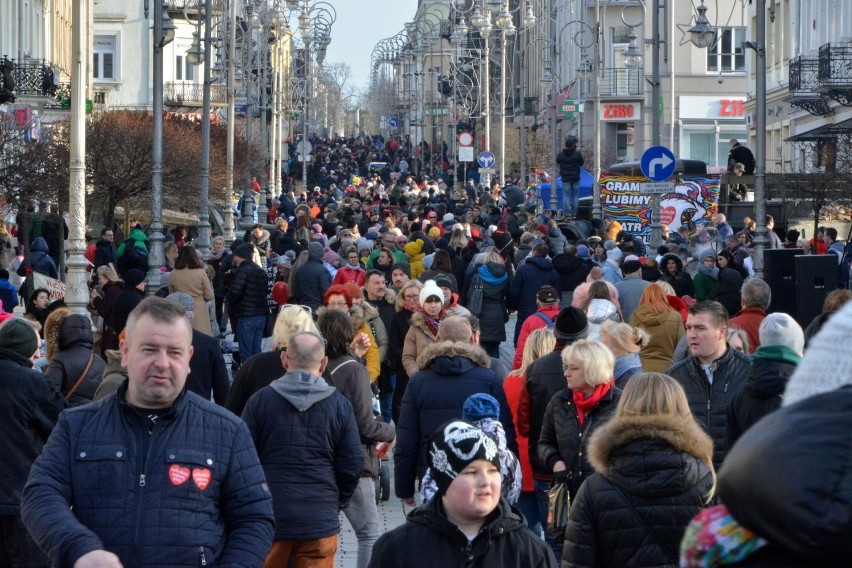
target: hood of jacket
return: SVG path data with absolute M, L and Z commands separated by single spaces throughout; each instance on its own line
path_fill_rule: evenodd
M 485 283 L 493 285 L 499 285 L 505 282 L 508 278 L 507 272 L 505 266 L 499 263 L 493 262 L 489 262 L 480 266 L 477 272 L 479 276 Z
M 93 346 L 93 336 L 89 319 L 85 316 L 78 314 L 67 314 L 58 325 L 45 326 L 46 357 L 49 361 L 57 352 L 77 347 L 81 347 L 91 350 Z
M 131 231 L 128 237 L 134 240 L 134 241 L 148 243 L 149 239 L 145 233 L 142 229 L 136 228 Z
M 553 269 L 553 265 L 550 259 L 545 257 L 539 257 L 531 255 L 526 257 L 525 265 L 532 266 L 540 270 L 545 271 L 549 271 Z
M 618 320 L 618 310 L 614 303 L 606 299 L 596 298 L 591 301 L 586 311 L 587 318 L 589 323 L 598 324 L 602 324 L 606 319 Z
M 555 256 L 552 260 L 552 265 L 558 274 L 569 274 L 578 270 L 582 264 L 582 259 L 575 255 L 563 253 Z
M 482 348 L 477 345 L 462 342 L 440 341 L 428 345 L 417 357 L 417 364 L 419 369 L 429 369 L 440 374 L 449 375 L 460 375 L 474 368 L 479 367 L 489 368 L 491 363 L 490 358 Z
M 669 275 L 667 268 L 667 264 L 668 260 L 675 260 L 677 267 L 676 276 L 678 276 L 682 273 L 684 268 L 682 259 L 676 254 L 672 253 L 668 253 L 663 256 L 660 262 L 660 269 L 665 275 Z
M 303 412 L 315 404 L 331 396 L 335 391 L 334 387 L 329 386 L 321 376 L 313 374 L 307 371 L 290 371 L 280 378 L 273 381 L 270 385 L 272 389 L 295 407 L 298 411 Z
M 594 431 L 589 443 L 588 458 L 593 468 L 614 483 L 630 492 L 649 497 L 661 497 L 680 494 L 699 483 L 712 469 L 713 441 L 691 417 L 684 420 L 671 416 L 649 415 L 635 415 L 614 418 Z
M 32 241 L 30 251 L 33 252 L 39 252 L 47 254 L 49 252 L 49 248 L 46 241 L 43 237 L 37 237 Z
M 357 333 L 357 331 L 361 326 L 369 321 L 379 317 L 378 310 L 373 306 L 365 301 L 360 304 L 353 304 L 349 310 L 350 318 Z
M 646 306 L 642 306 L 640 305 L 633 313 L 631 317 L 635 319 L 635 326 L 639 327 L 656 326 L 661 325 L 667 320 L 671 318 L 670 313 L 680 317 L 678 313 L 673 310 L 667 310 L 661 313 L 654 312 Z

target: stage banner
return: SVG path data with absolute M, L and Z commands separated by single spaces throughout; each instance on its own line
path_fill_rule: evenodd
M 649 180 L 641 176 L 618 175 L 602 172 L 600 178 L 602 211 L 604 215 L 611 215 L 621 223 L 622 227 L 636 237 L 641 237 L 646 245 L 650 243 L 651 223 L 651 199 L 659 196 L 640 195 L 640 184 Z M 661 222 L 667 224 L 673 233 L 682 225 L 691 222 L 698 226 L 711 224 L 713 215 L 718 211 L 719 193 L 720 182 L 718 178 L 700 177 L 687 177 L 675 179 L 675 191 L 661 195 Z

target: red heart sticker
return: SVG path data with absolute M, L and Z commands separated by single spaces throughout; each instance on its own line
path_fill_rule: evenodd
M 189 468 L 182 467 L 177 464 L 173 464 L 169 470 L 169 478 L 173 485 L 178 486 L 184 483 L 188 480 L 190 476 L 190 472 Z
M 668 225 L 672 224 L 673 221 L 676 214 L 676 208 L 672 206 L 667 206 L 662 208 L 661 209 L 661 222 Z
M 200 490 L 204 490 L 208 486 L 211 479 L 211 474 L 210 470 L 205 468 L 206 469 L 194 469 L 192 472 L 192 476 L 193 480 Z

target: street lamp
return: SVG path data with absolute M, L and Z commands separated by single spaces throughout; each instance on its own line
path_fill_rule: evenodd
M 163 48 L 174 39 L 174 25 L 165 25 L 168 21 L 167 4 L 158 0 L 154 0 L 153 21 L 153 50 L 152 65 L 153 93 L 152 110 L 153 114 L 152 135 L 152 219 L 149 238 L 151 245 L 149 252 L 149 268 L 147 276 L 147 293 L 152 296 L 160 287 L 160 268 L 164 263 L 163 245 L 165 238 L 163 232 L 162 212 L 163 208 L 162 189 L 163 123 Z
M 695 25 L 688 30 L 690 36 L 690 40 L 697 48 L 704 49 L 710 47 L 715 41 L 715 30 L 709 22 L 706 16 L 707 8 L 703 1 L 696 9 L 697 13 Z

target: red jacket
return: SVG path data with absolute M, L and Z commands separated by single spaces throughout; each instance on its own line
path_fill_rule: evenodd
M 520 434 L 518 427 L 518 408 L 521 392 L 524 388 L 524 384 L 525 378 L 520 375 L 510 374 L 503 380 L 503 388 L 506 395 L 507 403 L 511 412 L 516 431 L 516 439 L 518 447 L 518 458 L 521 464 L 522 472 L 522 491 L 527 492 L 534 490 L 534 483 L 532 471 L 529 458 L 529 445 L 528 438 Z
M 747 334 L 749 341 L 749 345 L 748 354 L 752 354 L 760 346 L 759 331 L 759 327 L 766 315 L 763 309 L 756 307 L 746 307 L 741 310 L 736 317 L 730 319 L 730 326 L 743 330 Z
M 519 369 L 522 363 L 523 353 L 527 337 L 535 330 L 547 326 L 544 320 L 540 317 L 533 314 L 526 319 L 523 324 L 520 332 L 513 362 L 512 370 Z M 542 306 L 536 313 L 540 312 L 546 315 L 555 322 L 560 310 L 559 304 Z
M 364 269 L 357 267 L 354 268 L 348 265 L 345 265 L 338 270 L 333 280 L 332 285 L 340 284 L 342 285 L 352 282 L 356 283 L 359 287 L 363 287 L 365 280 L 366 273 Z

